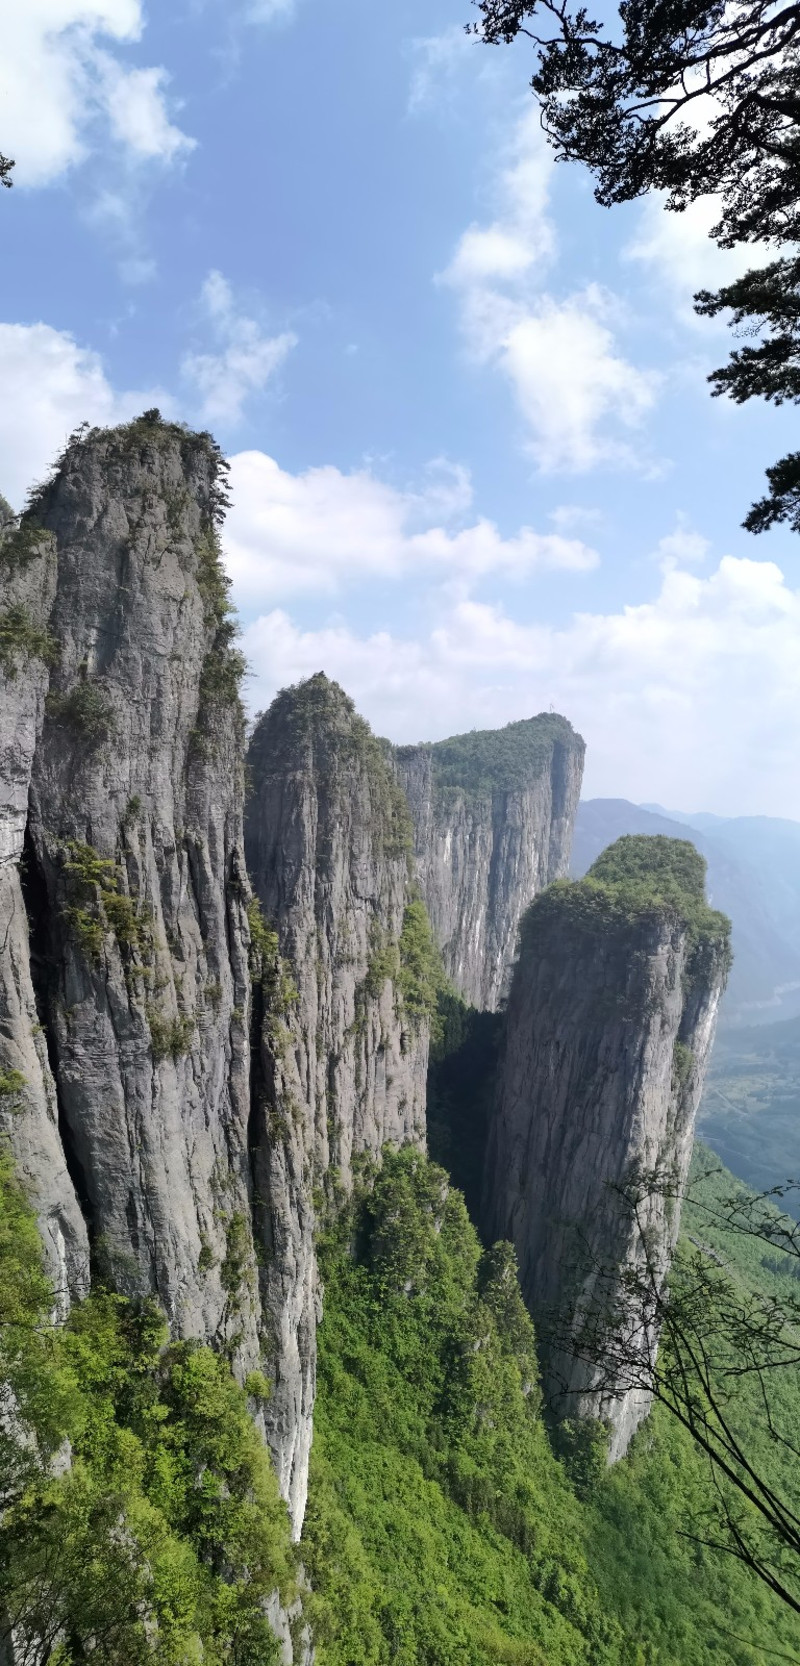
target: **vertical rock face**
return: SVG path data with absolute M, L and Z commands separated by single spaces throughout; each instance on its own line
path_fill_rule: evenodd
M 248 868 L 264 918 L 275 927 L 281 957 L 293 980 L 289 991 L 268 991 L 253 1131 L 255 1193 L 263 1208 L 260 1235 L 269 1248 L 261 1271 L 262 1301 L 277 1341 L 278 1377 L 266 1414 L 280 1473 L 295 1519 L 303 1520 L 312 1425 L 317 1307 L 312 1198 L 317 1187 L 349 1186 L 358 1157 L 378 1157 L 384 1142 L 424 1144 L 426 1079 L 433 954 L 427 919 L 410 881 L 410 828 L 407 809 L 382 749 L 340 688 L 321 675 L 279 695 L 254 731 L 247 758 L 250 787 L 245 823 Z
M 45 695 L 56 644 L 47 627 L 56 588 L 56 552 L 51 535 L 26 523 L 18 528 L 5 503 L 0 500 L 0 877 L 0 1125 L 37 1210 L 50 1276 L 61 1309 L 88 1287 L 89 1249 L 85 1224 L 66 1165 L 59 1134 L 56 1089 L 50 1067 L 45 1033 L 40 1024 L 31 977 L 29 933 L 20 873 L 26 827 L 31 770 L 44 715 Z
M 290 1021 L 303 1106 L 307 1115 L 317 1182 L 334 1168 L 347 1186 L 355 1154 L 377 1155 L 385 1141 L 424 1143 L 428 1024 L 410 980 L 408 937 L 414 926 L 414 893 L 410 876 L 410 829 L 407 809 L 384 752 L 341 689 L 320 675 L 279 695 L 252 735 L 248 758 L 251 787 L 245 825 L 248 870 L 265 917 L 277 926 L 281 953 L 291 966 L 298 993 Z
M 641 1263 L 645 1233 L 651 1265 L 663 1279 L 678 1235 L 679 1212 L 658 1188 L 648 1188 L 636 1225 L 618 1189 L 654 1171 L 679 1189 L 686 1179 L 700 1092 L 729 961 L 729 926 L 704 901 L 705 862 L 688 842 L 633 836 L 619 841 L 600 857 L 584 881 L 556 886 L 535 902 L 525 918 L 508 1011 L 505 1048 L 490 1136 L 484 1199 L 485 1220 L 491 1235 L 511 1238 L 517 1249 L 523 1293 L 542 1334 L 546 1391 L 557 1415 L 602 1417 L 611 1424 L 610 1458 L 622 1455 L 649 1405 L 646 1393 L 614 1383 L 593 1362 L 572 1356 L 567 1339 L 594 1312 L 593 1333 L 602 1337 L 605 1313 L 619 1313 L 627 1270 Z
M 242 720 L 236 686 L 238 668 L 214 529 L 222 499 L 220 456 L 210 440 L 158 421 L 154 414 L 120 429 L 75 438 L 14 537 L 29 549 L 44 549 L 41 582 L 29 565 L 25 595 L 41 595 L 52 661 L 46 700 L 38 671 L 24 718 L 3 705 L 17 775 L 9 795 L 12 845 L 18 850 L 23 818 L 21 753 L 37 727 L 25 832 L 24 881 L 38 1016 L 57 1089 L 61 1152 L 72 1179 L 63 1196 L 78 1197 L 96 1258 L 125 1293 L 157 1292 L 175 1331 L 225 1345 L 241 1371 L 260 1356 L 249 1204 L 249 1003 L 247 898 L 242 839 Z M 69 1203 L 76 1252 L 86 1246 L 79 1215 Z
M 464 998 L 474 1006 L 494 1011 L 508 990 L 520 919 L 526 907 L 544 886 L 567 873 L 583 770 L 584 743 L 565 719 L 554 714 L 543 714 L 496 731 L 473 732 L 431 745 L 395 749 L 397 775 L 406 792 L 413 822 L 417 871 L 435 935 L 441 949 L 447 973 Z

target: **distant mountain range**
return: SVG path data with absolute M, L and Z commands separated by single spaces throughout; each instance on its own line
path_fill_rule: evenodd
M 667 810 L 657 804 L 637 805 L 624 799 L 601 798 L 582 801 L 578 811 L 570 872 L 575 877 L 582 877 L 601 850 L 624 834 L 645 833 L 690 839 L 708 861 L 708 888 L 711 901 L 730 916 L 733 924 L 734 964 L 723 1008 L 723 1027 L 769 1023 L 800 1014 L 800 822 L 767 817 L 722 818 L 708 813 L 689 814 Z

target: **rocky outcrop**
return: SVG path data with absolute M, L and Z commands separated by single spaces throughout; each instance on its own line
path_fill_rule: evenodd
M 690 843 L 662 838 L 622 838 L 599 858 L 584 881 L 558 884 L 536 900 L 525 917 L 510 999 L 497 1099 L 490 1132 L 483 1206 L 488 1233 L 515 1242 L 525 1300 L 540 1328 L 546 1393 L 557 1415 L 602 1417 L 611 1424 L 610 1458 L 621 1456 L 648 1407 L 648 1394 L 622 1377 L 614 1382 L 603 1364 L 603 1326 L 623 1322 L 628 1273 L 641 1264 L 645 1246 L 656 1282 L 664 1278 L 676 1240 L 681 1209 L 672 1200 L 687 1178 L 696 1111 L 729 960 L 729 922 L 704 904 L 705 863 Z M 594 1354 L 570 1343 L 579 1333 L 601 1343 Z M 632 1185 L 641 1199 L 634 1216 L 628 1202 Z M 656 1338 L 639 1335 L 637 1347 L 653 1348 Z M 636 1315 L 630 1315 L 630 1336 L 636 1336 Z
M 61 1312 L 89 1287 L 89 1249 L 86 1227 L 66 1165 L 59 1132 L 56 1088 L 48 1057 L 47 1035 L 40 1022 L 32 980 L 29 932 L 19 867 L 23 853 L 33 758 L 44 717 L 45 695 L 57 644 L 47 628 L 56 589 L 56 552 L 52 535 L 26 522 L 20 527 L 0 499 L 0 811 L 0 1129 L 11 1147 L 17 1169 L 36 1207 L 50 1276 Z
M 238 669 L 214 527 L 221 505 L 221 458 L 211 440 L 161 422 L 153 414 L 121 429 L 76 436 L 22 523 L 26 538 L 45 536 L 56 566 L 47 626 L 54 645 L 48 692 L 31 772 L 24 868 L 34 988 L 55 1081 L 62 1148 L 91 1242 L 93 1259 L 126 1294 L 157 1293 L 176 1334 L 197 1336 L 227 1350 L 240 1373 L 260 1361 L 260 1345 L 249 1200 L 249 1002 L 247 897 L 242 840 L 242 717 L 237 690 Z
M 415 896 L 410 871 L 410 829 L 407 809 L 382 749 L 343 691 L 321 674 L 279 695 L 254 732 L 247 759 L 251 784 L 245 826 L 248 871 L 265 917 L 276 925 L 281 953 L 291 967 L 297 994 L 289 1019 L 317 1185 L 334 1171 L 346 1187 L 350 1181 L 354 1156 L 377 1156 L 386 1141 L 424 1143 L 428 1026 L 424 993 L 411 987 Z
M 565 719 L 554 714 L 542 714 L 498 730 L 471 733 L 433 744 L 395 749 L 396 773 L 405 791 L 412 816 L 417 874 L 447 973 L 466 1001 L 477 1007 L 494 1011 L 508 991 L 520 920 L 526 907 L 546 885 L 567 873 L 583 770 L 584 743 Z
M 312 1196 L 349 1188 L 357 1163 L 377 1158 L 385 1142 L 424 1144 L 429 1015 L 435 996 L 435 957 L 425 914 L 410 877 L 411 824 L 384 751 L 340 688 L 321 675 L 281 694 L 256 725 L 247 757 L 250 786 L 245 824 L 248 869 L 265 920 L 275 927 L 284 991 L 269 994 L 258 1121 L 255 1194 L 264 1202 L 263 1231 L 274 1245 L 262 1274 L 263 1304 L 271 1319 L 283 1366 L 268 1410 L 294 1510 L 302 1517 L 313 1409 L 317 1303 Z

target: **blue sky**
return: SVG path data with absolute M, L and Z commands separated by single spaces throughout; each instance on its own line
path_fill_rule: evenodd
M 5 48 L 0 73 L 0 149 L 17 157 L 16 186 L 0 200 L 0 487 L 16 506 L 78 421 L 117 421 L 148 405 L 213 430 L 231 457 L 235 503 L 224 540 L 250 660 L 249 703 L 262 707 L 279 687 L 322 667 L 340 680 L 378 731 L 408 741 L 506 721 L 555 705 L 588 739 L 587 791 L 718 811 L 800 816 L 800 543 L 787 532 L 752 539 L 739 526 L 771 460 L 794 445 L 792 414 L 710 400 L 704 377 L 728 352 L 728 331 L 692 316 L 691 292 L 738 269 L 707 241 L 714 204 L 669 217 L 655 201 L 603 212 L 581 170 L 555 167 L 539 132 L 525 48 L 489 50 L 464 37 L 469 0 L 408 0 L 401 8 L 318 0 L 141 4 L 135 0 L 0 0 Z

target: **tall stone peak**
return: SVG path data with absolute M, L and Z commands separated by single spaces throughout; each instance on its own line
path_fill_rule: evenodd
M 543 713 L 496 730 L 474 731 L 435 743 L 395 749 L 395 767 L 408 799 L 414 830 L 414 851 L 419 880 L 448 975 L 465 1000 L 479 1008 L 495 1010 L 508 993 L 520 919 L 526 907 L 544 886 L 568 871 L 573 828 L 580 794 L 585 744 L 569 722 L 556 713 Z
M 649 1406 L 646 1395 L 606 1381 L 592 1362 L 571 1355 L 567 1340 L 593 1311 L 601 1332 L 605 1313 L 619 1312 L 629 1269 L 640 1265 L 645 1248 L 659 1281 L 665 1277 L 678 1234 L 680 1210 L 672 1201 L 686 1183 L 699 1097 L 730 957 L 728 921 L 704 901 L 704 860 L 687 841 L 632 835 L 603 853 L 583 881 L 559 881 L 533 902 L 522 924 L 520 953 L 511 990 L 495 1108 L 490 1128 L 484 1195 L 485 1223 L 490 1236 L 511 1238 L 517 1249 L 523 1293 L 542 1334 L 546 1391 L 557 1415 L 602 1417 L 611 1425 L 610 1456 L 620 1457 Z M 625 1206 L 625 1187 L 643 1176 L 665 1177 L 670 1184 L 647 1187 L 636 1220 Z
M 268 1413 L 281 1478 L 295 1518 L 302 1520 L 312 1431 L 318 1302 L 314 1245 L 314 1196 L 349 1188 L 359 1162 L 378 1159 L 384 1143 L 424 1145 L 426 1079 L 431 1011 L 435 1001 L 435 954 L 427 920 L 412 877 L 410 820 L 405 802 L 387 759 L 387 753 L 339 686 L 320 674 L 279 694 L 257 723 L 248 750 L 249 789 L 245 823 L 248 870 L 264 918 L 275 930 L 275 945 L 292 983 L 277 1047 L 269 1016 L 264 1031 L 262 1090 L 255 1100 L 251 1131 L 256 1195 L 265 1201 L 262 1237 L 271 1247 L 262 1281 L 264 1307 L 281 1342 L 279 1371 Z
M 26 594 L 37 594 L 34 560 L 46 568 L 47 689 L 30 758 L 23 878 L 37 1014 L 54 1080 L 58 1136 L 93 1254 L 126 1293 L 157 1293 L 176 1332 L 215 1340 L 253 1364 L 259 1358 L 258 1317 L 249 1290 L 233 1305 L 226 1270 L 231 1220 L 247 1214 L 249 1084 L 247 926 L 242 824 L 244 720 L 237 691 L 240 668 L 215 530 L 224 497 L 224 465 L 214 442 L 148 415 L 115 430 L 84 430 L 75 436 L 3 549 L 3 557 L 25 572 Z
M 411 989 L 405 950 L 420 909 L 412 869 L 410 820 L 404 796 L 394 777 L 388 753 L 338 685 L 320 674 L 279 694 L 255 727 L 248 753 L 249 792 L 245 824 L 248 869 L 265 917 L 276 924 L 281 952 L 292 969 L 299 993 L 294 1022 L 303 1056 L 304 1093 L 312 1123 L 315 1160 L 322 1175 L 333 1166 L 347 1184 L 354 1155 L 368 1150 L 375 1156 L 386 1139 L 424 1141 L 428 1022 Z

